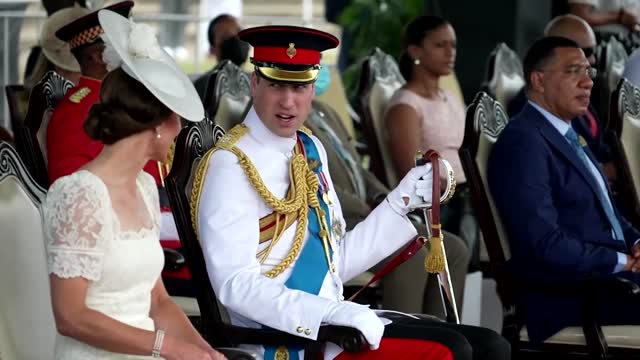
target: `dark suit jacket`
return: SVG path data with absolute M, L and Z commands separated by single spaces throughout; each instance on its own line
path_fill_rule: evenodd
M 597 195 L 598 185 L 588 169 L 568 142 L 541 113 L 528 103 L 520 113 L 510 121 L 499 137 L 490 154 L 488 166 L 488 184 L 497 209 L 509 238 L 512 257 L 509 262 L 509 269 L 516 277 L 548 281 L 574 280 L 594 276 L 610 276 L 617 262 L 617 252 L 625 252 L 640 237 L 640 233 L 618 214 L 625 237 L 626 243 L 612 238 L 612 230 Z M 576 297 L 557 297 L 528 291 L 521 294 L 516 301 L 521 319 L 526 325 L 532 341 L 541 341 L 567 325 L 578 325 L 580 306 L 584 300 Z M 587 150 L 588 154 L 595 163 L 593 155 Z
M 572 125 L 576 132 L 586 140 L 589 148 L 599 162 L 602 163 L 610 162 L 612 159 L 611 151 L 605 140 L 605 133 L 603 124 L 598 117 L 597 112 L 590 103 L 589 108 L 590 113 L 595 117 L 598 128 L 598 133 L 596 137 L 592 136 L 590 131 L 589 122 L 586 116 L 579 116 L 572 120 Z M 523 88 L 509 103 L 507 107 L 507 112 L 510 118 L 515 117 L 524 107 L 528 100 Z

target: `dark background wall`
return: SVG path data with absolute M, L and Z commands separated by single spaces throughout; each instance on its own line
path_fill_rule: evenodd
M 450 21 L 456 31 L 458 38 L 458 57 L 456 67 L 456 73 L 467 103 L 471 102 L 475 94 L 479 90 L 485 75 L 487 57 L 499 42 L 503 42 L 518 53 L 522 58 L 530 44 L 542 35 L 545 24 L 551 19 L 554 0 L 490 0 L 486 1 L 470 0 L 426 0 L 425 5 L 425 12 L 442 16 Z

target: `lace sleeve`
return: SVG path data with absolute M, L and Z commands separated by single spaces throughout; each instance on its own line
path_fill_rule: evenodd
M 44 215 L 44 228 L 47 247 L 48 272 L 63 278 L 83 277 L 89 280 L 96 281 L 100 279 L 105 245 L 113 235 L 112 214 L 110 210 L 110 199 L 106 188 L 97 177 L 87 172 L 80 172 L 61 178 L 52 185 L 48 193 L 43 211 Z

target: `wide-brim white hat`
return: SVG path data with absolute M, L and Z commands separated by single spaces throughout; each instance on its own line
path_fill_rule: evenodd
M 143 34 L 135 34 L 140 25 L 134 23 L 130 20 L 110 10 L 100 10 L 98 14 L 98 19 L 104 31 L 103 38 L 107 46 L 112 48 L 122 60 L 121 66 L 126 73 L 142 83 L 155 97 L 170 109 L 183 118 L 196 122 L 204 119 L 204 108 L 200 98 L 192 83 L 185 73 L 180 69 L 171 56 L 158 45 L 155 35 Z
M 40 42 L 43 52 L 47 59 L 60 68 L 68 71 L 81 72 L 80 66 L 75 57 L 71 52 L 70 46 L 67 42 L 63 41 L 56 37 L 55 33 L 61 28 L 79 18 L 80 18 L 92 12 L 85 8 L 76 6 L 58 10 L 46 19 L 42 28 Z

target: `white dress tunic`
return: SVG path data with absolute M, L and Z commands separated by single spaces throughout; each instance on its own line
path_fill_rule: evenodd
M 343 300 L 343 283 L 368 269 L 391 254 L 416 236 L 417 232 L 407 217 L 395 212 L 385 200 L 361 223 L 347 233 L 339 202 L 333 189 L 325 150 L 317 138 L 311 136 L 320 155 L 324 175 L 329 186 L 331 224 L 338 222 L 342 231 L 331 231 L 331 241 L 334 249 L 333 260 L 337 273 L 327 272 L 318 295 L 287 288 L 284 284 L 289 277 L 295 263 L 274 279 L 262 275 L 284 260 L 293 243 L 296 221 L 285 231 L 262 265 L 255 255 L 269 244 L 259 244 L 259 219 L 273 212 L 250 183 L 234 154 L 226 150 L 218 150 L 210 157 L 198 208 L 198 229 L 210 280 L 219 300 L 228 310 L 233 324 L 253 328 L 264 326 L 316 340 L 327 306 L 332 302 Z M 235 144 L 252 161 L 267 188 L 279 199 L 283 199 L 289 188 L 289 163 L 297 139 L 279 137 L 266 128 L 252 108 L 244 122 L 249 131 Z M 324 355 L 330 359 L 342 350 L 329 343 Z M 256 353 L 261 357 L 264 352 L 263 346 L 242 346 Z M 303 241 L 303 249 L 309 236 L 308 230 Z

